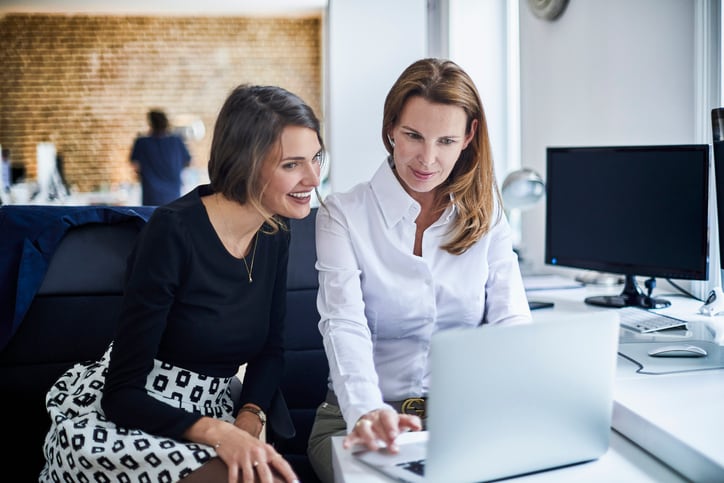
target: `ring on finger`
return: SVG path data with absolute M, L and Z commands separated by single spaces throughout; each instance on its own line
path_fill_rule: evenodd
M 254 467 L 256 467 L 260 464 L 259 463 L 258 461 L 254 461 L 253 464 Z
M 366 426 L 366 427 L 370 427 L 372 424 L 372 422 L 368 419 L 359 419 L 356 424 L 357 427 Z

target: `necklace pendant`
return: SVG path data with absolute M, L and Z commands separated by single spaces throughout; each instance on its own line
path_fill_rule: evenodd
M 252 252 L 251 261 L 251 265 L 247 264 L 246 257 L 243 257 L 242 260 L 246 269 L 248 276 L 248 278 L 250 285 L 253 281 L 252 274 L 253 272 L 255 256 L 256 252 L 256 248 L 258 240 L 258 232 L 255 236 L 254 247 Z

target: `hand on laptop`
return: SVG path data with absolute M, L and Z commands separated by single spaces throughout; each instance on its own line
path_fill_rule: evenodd
M 422 423 L 418 415 L 399 414 L 389 409 L 378 409 L 367 413 L 360 417 L 351 433 L 347 435 L 343 441 L 343 446 L 346 450 L 356 444 L 364 445 L 368 449 L 374 451 L 385 445 L 391 453 L 397 453 L 399 449 L 395 442 L 396 437 L 402 432 L 409 431 L 418 431 L 422 429 Z

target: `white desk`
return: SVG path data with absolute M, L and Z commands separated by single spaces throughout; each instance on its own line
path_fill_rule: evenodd
M 679 483 L 688 481 L 675 472 L 614 431 L 612 430 L 609 451 L 596 461 L 571 466 L 560 469 L 504 480 L 517 483 L 597 483 L 625 482 L 658 483 Z M 336 483 L 390 483 L 390 479 L 356 460 L 349 451 L 342 448 L 342 437 L 334 437 L 332 442 L 333 448 L 333 461 Z M 417 437 L 425 438 L 425 432 L 404 434 L 412 440 Z
M 724 481 L 724 369 L 666 374 L 637 374 L 639 366 L 619 356 L 613 419 L 613 428 L 693 481 Z M 641 335 L 623 329 L 620 350 L 626 354 L 626 343 L 645 342 L 666 342 L 678 340 L 693 340 L 718 341 L 721 345 L 724 332 L 724 316 L 709 317 L 697 313 L 702 302 L 677 295 L 675 289 L 662 282 L 663 289 L 656 290 L 654 295 L 672 301 L 671 307 L 657 311 L 690 321 L 688 330 Z M 583 289 L 576 289 L 529 292 L 529 299 L 553 301 L 556 307 L 532 312 L 536 322 L 551 319 L 562 313 L 584 313 L 599 310 L 615 310 L 586 305 L 582 300 L 589 295 L 620 293 L 621 287 L 605 288 L 590 286 Z M 724 352 L 709 354 L 708 360 L 718 360 L 724 364 Z M 682 361 L 688 365 L 698 361 L 704 362 L 704 358 Z M 673 359 L 666 359 L 670 365 Z M 644 364 L 652 362 L 644 359 Z
M 637 482 L 724 481 L 724 369 L 670 374 L 639 374 L 637 365 L 619 356 L 611 444 L 607 453 L 597 461 L 508 480 L 526 482 L 609 482 L 614 481 Z M 534 321 L 546 322 L 562 314 L 578 314 L 609 309 L 586 305 L 583 301 L 587 295 L 618 294 L 622 286 L 607 288 L 593 286 L 579 289 L 550 290 L 529 292 L 529 299 L 555 302 L 555 308 L 533 311 Z M 670 294 L 675 292 L 666 288 L 655 291 L 654 295 L 672 300 L 672 307 L 660 311 L 690 321 L 689 331 L 679 333 L 687 339 L 716 337 L 708 327 L 713 320 L 720 336 L 724 330 L 724 316 L 711 318 L 697 314 L 701 302 Z M 340 483 L 382 483 L 390 480 L 357 461 L 341 445 L 342 437 L 333 438 L 333 457 L 336 481 Z M 656 341 L 671 340 L 674 336 L 662 334 L 641 335 L 622 330 L 622 342 Z M 410 434 L 404 437 L 426 437 L 426 434 Z

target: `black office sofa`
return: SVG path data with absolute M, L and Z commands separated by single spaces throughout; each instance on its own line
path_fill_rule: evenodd
M 15 481 L 36 481 L 44 462 L 42 447 L 49 423 L 44 401 L 47 390 L 62 373 L 76 362 L 100 358 L 112 338 L 122 295 L 122 283 L 126 258 L 143 223 L 135 216 L 127 220 L 70 226 L 50 258 L 46 274 L 17 330 L 4 348 L 0 349 L 0 396 L 4 430 L 3 471 L 15 473 Z M 316 297 L 318 282 L 315 267 L 314 221 L 315 211 L 308 218 L 291 221 L 292 241 L 289 260 L 286 367 L 282 390 L 297 433 L 292 439 L 273 441 L 281 453 L 289 460 L 303 482 L 318 482 L 306 458 L 306 444 L 316 407 L 324 399 L 328 369 L 317 325 Z M 3 210 L 35 210 L 39 207 L 8 206 L 0 207 L 0 237 L 9 227 L 3 224 Z M 62 218 L 64 207 L 44 207 L 49 217 Z M 150 210 L 145 206 L 138 211 Z

